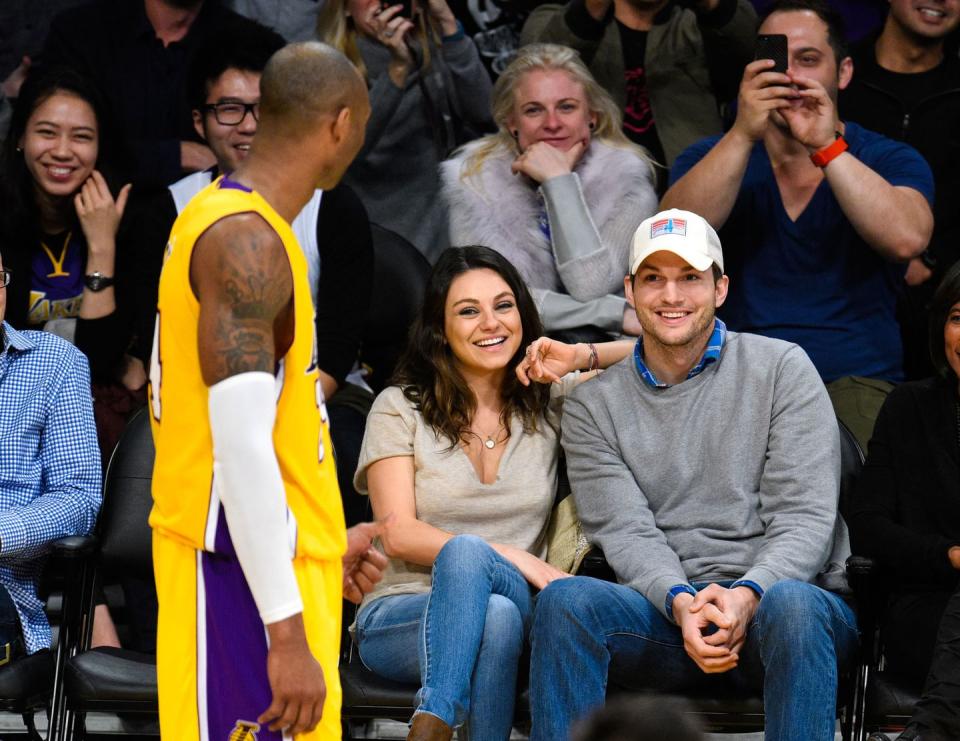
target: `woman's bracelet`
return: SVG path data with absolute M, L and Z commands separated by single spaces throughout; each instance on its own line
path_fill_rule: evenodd
M 587 343 L 590 351 L 590 356 L 589 365 L 587 370 L 590 372 L 599 369 L 599 359 L 598 352 L 594 343 Z

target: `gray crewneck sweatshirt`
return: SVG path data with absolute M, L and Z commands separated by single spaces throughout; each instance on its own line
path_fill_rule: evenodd
M 584 529 L 591 542 L 600 546 L 620 582 L 639 591 L 663 612 L 668 589 L 682 583 L 745 578 L 765 589 L 782 579 L 812 580 L 830 559 L 831 549 L 849 552 L 841 519 L 837 516 L 840 464 L 839 435 L 835 415 L 819 375 L 801 347 L 775 339 L 729 332 L 720 359 L 695 377 L 663 390 L 650 387 L 637 374 L 632 354 L 595 380 L 580 386 L 566 402 L 562 424 L 569 477 Z

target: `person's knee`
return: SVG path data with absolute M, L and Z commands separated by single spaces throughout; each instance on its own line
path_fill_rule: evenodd
M 590 583 L 594 581 L 586 577 L 575 577 L 552 581 L 537 596 L 534 614 L 534 631 L 540 633 L 561 632 L 571 623 L 590 623 L 600 596 Z
M 794 639 L 800 639 L 805 633 L 818 631 L 826 625 L 829 620 L 829 611 L 822 590 L 811 584 L 796 580 L 782 580 L 769 587 L 765 592 L 757 610 L 757 619 L 765 634 L 775 633 L 781 631 L 788 633 Z
M 512 600 L 500 595 L 492 594 L 488 600 L 481 648 L 482 652 L 495 651 L 502 660 L 517 659 L 522 651 L 523 641 L 523 621 L 519 608 Z
M 496 554 L 489 544 L 481 537 L 473 535 L 457 535 L 449 540 L 441 549 L 435 560 L 434 568 L 447 568 L 462 569 L 485 564 L 493 560 Z

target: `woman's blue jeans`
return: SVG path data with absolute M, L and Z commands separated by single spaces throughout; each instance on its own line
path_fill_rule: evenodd
M 440 551 L 433 566 L 431 591 L 426 594 L 396 595 L 376 599 L 358 614 L 356 633 L 360 657 L 368 668 L 387 678 L 404 682 L 421 682 L 416 713 L 426 712 L 437 716 L 453 727 L 462 726 L 461 734 L 476 741 L 496 741 L 509 739 L 513 720 L 518 661 L 527 635 L 532 608 L 531 589 L 518 569 L 477 536 L 463 535 L 452 538 Z

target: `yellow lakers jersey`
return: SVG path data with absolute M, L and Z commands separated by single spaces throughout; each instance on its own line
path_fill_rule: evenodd
M 154 504 L 149 523 L 158 532 L 201 550 L 224 552 L 221 506 L 213 482 L 213 450 L 208 413 L 208 389 L 201 376 L 198 337 L 199 304 L 189 281 L 191 257 L 197 239 L 218 220 L 237 213 L 256 212 L 281 236 L 292 274 L 295 330 L 292 345 L 277 365 L 277 411 L 273 439 L 286 494 L 292 555 L 321 559 L 341 558 L 346 546 L 345 525 L 316 358 L 314 315 L 306 260 L 288 223 L 256 192 L 221 187 L 220 178 L 192 199 L 176 220 L 169 239 L 159 286 L 158 311 L 148 392 L 156 454 L 152 486 Z

